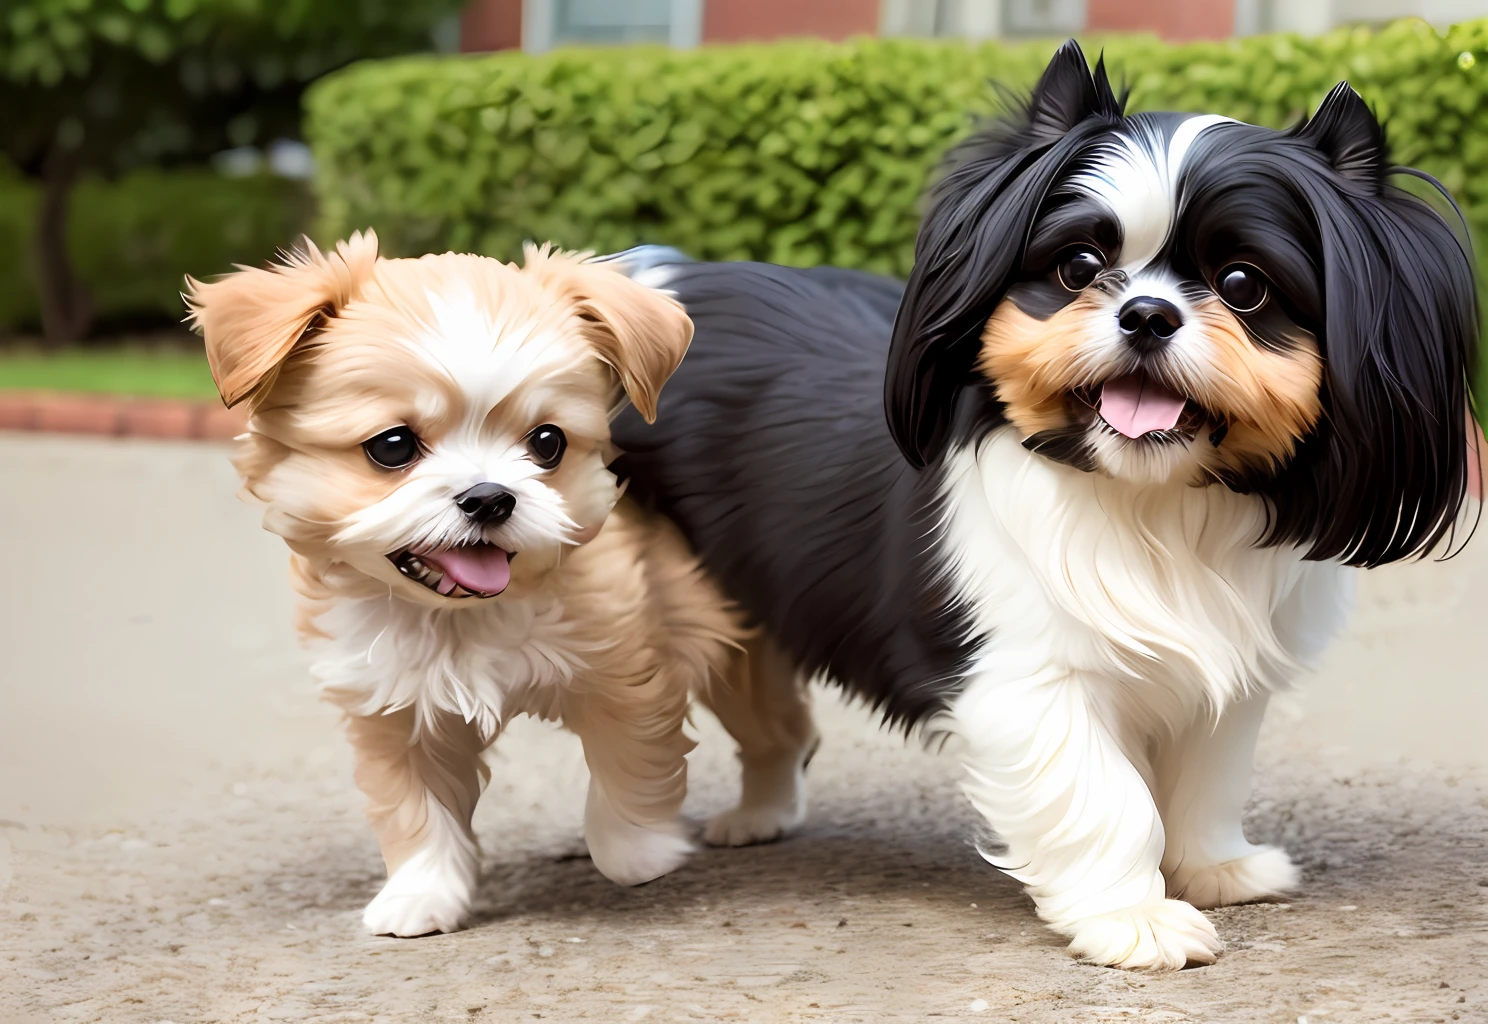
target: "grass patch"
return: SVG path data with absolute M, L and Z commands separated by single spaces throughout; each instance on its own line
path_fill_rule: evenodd
M 119 347 L 70 349 L 53 353 L 30 347 L 0 349 L 0 390 L 49 390 L 169 398 L 210 399 L 218 396 L 204 354 L 185 347 L 126 344 Z

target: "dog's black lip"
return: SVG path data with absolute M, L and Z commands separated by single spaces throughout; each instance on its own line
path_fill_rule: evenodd
M 479 598 L 492 598 L 500 595 L 469 591 L 457 583 L 449 594 L 439 594 L 436 588 L 444 574 L 437 571 L 423 561 L 421 555 L 435 555 L 450 548 L 431 548 L 420 552 L 406 546 L 385 556 L 404 577 L 441 597 L 452 599 Z M 507 555 L 509 564 L 517 556 L 517 552 L 508 550 Z M 496 547 L 486 541 L 474 542 Z

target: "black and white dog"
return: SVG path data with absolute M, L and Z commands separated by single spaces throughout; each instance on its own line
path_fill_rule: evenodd
M 1357 93 L 1340 84 L 1306 124 L 1280 132 L 1207 115 L 1127 114 L 1108 82 L 1071 41 L 1055 57 L 1024 108 L 975 137 L 934 191 L 907 285 L 851 271 L 687 262 L 672 250 L 640 249 L 617 257 L 636 278 L 681 299 L 697 326 L 691 351 L 665 392 L 655 427 L 625 415 L 614 431 L 633 490 L 677 521 L 718 580 L 766 629 L 753 651 L 753 700 L 773 706 L 777 727 L 741 737 L 746 802 L 709 826 L 711 841 L 739 843 L 774 837 L 802 815 L 801 768 L 814 740 L 798 683 L 819 674 L 872 701 L 890 720 L 944 736 L 966 768 L 965 790 L 996 836 L 983 855 L 1029 888 L 1040 915 L 1089 961 L 1137 969 L 1213 961 L 1221 944 L 1201 909 L 1280 893 L 1298 881 L 1284 852 L 1247 842 L 1240 825 L 1265 703 L 1334 633 L 1349 606 L 1352 566 L 1376 566 L 1447 546 L 1466 513 L 1468 387 L 1478 326 L 1471 255 L 1429 204 L 1392 186 L 1382 129 Z

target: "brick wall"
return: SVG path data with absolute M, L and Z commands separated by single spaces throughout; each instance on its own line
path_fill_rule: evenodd
M 462 12 L 460 49 L 467 52 L 482 52 L 506 49 L 519 49 L 522 44 L 522 0 L 470 0 Z
M 881 0 L 703 0 L 702 38 L 705 43 L 727 43 L 797 37 L 816 37 L 838 40 L 857 35 L 878 34 Z M 1216 39 L 1232 36 L 1235 19 L 1235 0 L 1088 0 L 1087 32 L 1149 32 L 1171 40 Z M 522 38 L 522 0 L 470 0 L 462 15 L 462 50 L 483 51 L 521 47 Z
M 1234 0 L 1087 0 L 1087 30 L 1091 32 L 1149 32 L 1174 41 L 1227 38 L 1233 34 L 1235 15 Z
M 703 0 L 703 42 L 724 43 L 799 37 L 817 37 L 838 40 L 857 35 L 878 33 L 880 0 Z M 481 52 L 522 46 L 522 0 L 470 0 L 463 12 L 461 22 L 461 49 L 468 52 Z
M 724 43 L 796 37 L 817 37 L 839 41 L 855 35 L 874 35 L 878 32 L 880 0 L 704 0 L 703 39 L 705 43 Z

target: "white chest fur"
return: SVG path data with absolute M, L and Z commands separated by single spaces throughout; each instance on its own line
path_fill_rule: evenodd
M 328 637 L 311 641 L 312 674 L 323 688 L 337 691 L 339 703 L 358 714 L 375 714 L 390 708 L 412 707 L 422 716 L 437 709 L 458 714 L 492 736 L 506 718 L 525 712 L 547 718 L 555 717 L 558 692 L 583 668 L 583 651 L 563 613 L 561 602 L 551 598 L 489 600 L 469 608 L 431 609 L 391 597 L 338 599 L 315 622 Z
M 1201 706 L 1216 712 L 1238 697 L 1283 685 L 1299 661 L 1317 653 L 1344 618 L 1352 591 L 1352 574 L 1336 565 L 1303 561 L 1295 548 L 1254 546 L 1265 525 L 1261 501 L 1219 487 L 1139 486 L 1064 466 L 1025 451 L 1011 431 L 1004 428 L 979 448 L 952 455 L 946 487 L 948 573 L 978 628 L 990 637 L 975 673 L 985 679 L 1083 678 L 1094 681 L 1139 718 L 1176 726 L 1192 719 Z

